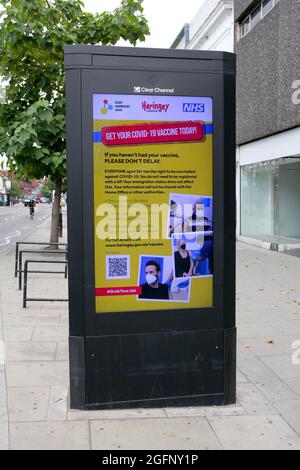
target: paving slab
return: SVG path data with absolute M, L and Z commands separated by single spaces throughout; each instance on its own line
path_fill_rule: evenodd
M 9 447 L 9 442 L 8 421 L 7 401 L 6 380 L 4 366 L 0 364 L 0 450 L 7 450 Z
M 138 450 L 142 449 L 147 450 L 193 450 L 191 449 L 204 450 L 221 449 L 220 444 L 205 418 L 181 418 L 132 420 L 104 421 L 90 421 L 91 433 L 92 449 L 99 450 Z
M 171 418 L 180 417 L 189 417 L 222 416 L 240 415 L 246 413 L 245 409 L 241 405 L 240 403 L 236 403 L 238 404 L 227 406 L 213 407 L 181 407 L 167 408 L 165 409 L 167 416 Z
M 48 407 L 50 390 L 49 387 L 8 387 L 7 393 L 8 397 L 8 409 L 10 422 L 26 422 L 45 421 L 47 417 L 47 411 Z
M 45 327 L 41 326 L 42 327 L 35 327 L 33 335 L 33 341 L 64 341 L 68 340 L 68 328 L 63 326 L 58 326 L 48 327 L 50 326 Z
M 12 450 L 90 450 L 89 435 L 89 429 L 88 422 L 60 422 L 45 422 L 23 423 L 12 423 L 10 427 L 10 441 Z
M 247 338 L 260 338 L 264 339 L 271 338 L 277 333 L 277 331 L 275 327 L 269 324 L 261 323 L 256 323 L 252 324 L 238 324 L 237 335 L 238 338 L 243 340 Z
M 73 410 L 69 410 L 67 414 L 67 419 L 72 421 L 85 420 L 116 420 L 137 419 L 160 418 L 166 418 L 167 415 L 165 409 L 162 408 L 158 409 L 136 409 L 104 410 L 87 411 Z
M 3 325 L 6 327 L 12 327 L 17 326 L 15 327 L 26 326 L 58 326 L 60 322 L 60 314 L 55 315 L 51 315 L 47 314 L 43 315 L 37 314 L 36 315 L 30 314 L 23 314 L 22 316 L 18 314 L 3 315 Z
M 237 383 L 248 383 L 249 381 L 247 377 L 241 372 L 239 368 L 237 368 L 236 373 L 236 379 Z
M 290 354 L 292 354 L 294 350 L 293 350 L 292 346 L 295 340 L 300 340 L 300 330 L 298 327 L 293 333 L 288 335 L 282 334 L 281 335 L 277 334 L 273 337 L 274 343 L 275 344 L 281 349 L 283 353 Z
M 281 416 L 273 415 L 268 416 L 245 416 L 211 417 L 207 418 L 218 438 L 225 449 L 230 450 L 300 450 L 300 438 L 296 433 L 286 422 Z
M 237 393 L 238 399 L 245 412 L 244 414 L 253 415 L 259 415 L 278 414 L 277 410 L 271 404 L 268 400 L 258 389 L 254 384 L 250 383 L 238 383 L 237 386 Z
M 68 396 L 69 390 L 67 386 L 56 386 L 52 387 L 51 386 L 49 403 L 47 415 L 47 421 L 66 421 L 67 415 L 68 400 Z
M 262 357 L 261 360 L 281 379 L 300 378 L 300 364 L 293 364 L 292 359 L 292 354 L 287 355 L 279 355 L 267 357 Z
M 300 398 L 300 378 L 295 378 L 297 379 L 285 379 L 285 383 L 289 386 L 292 391 L 295 392 Z
M 246 338 L 241 340 L 241 338 L 239 341 L 242 347 L 246 345 L 253 351 L 254 355 L 262 357 L 262 356 L 277 355 L 275 354 L 279 355 L 282 354 L 282 349 L 277 346 L 274 342 L 273 337 L 269 338 L 263 337 L 265 338 Z M 273 340 L 273 343 L 269 342 Z
M 257 357 L 250 356 L 247 358 L 239 361 L 239 368 L 270 402 L 282 399 L 294 399 L 298 398 L 296 393 L 294 393 L 288 385 L 282 380 Z
M 6 342 L 11 341 L 30 341 L 32 337 L 34 329 L 33 327 L 26 327 L 28 326 L 20 327 L 15 326 L 11 327 L 5 327 L 3 328 L 3 332 L 4 338 Z
M 298 400 L 285 400 L 277 401 L 273 404 L 279 412 L 280 414 L 285 420 L 298 434 L 300 437 L 300 399 L 296 399 Z
M 68 385 L 69 381 L 68 377 L 69 369 L 69 364 L 65 361 L 30 362 L 26 362 L 7 363 L 7 386 L 12 387 L 41 386 L 57 386 Z
M 42 342 L 32 341 L 22 342 L 18 341 L 16 342 L 7 342 L 6 345 L 7 348 L 6 352 L 7 362 L 28 361 L 44 361 L 48 360 L 50 361 L 55 359 L 56 351 L 56 342 Z
M 8 425 L 8 421 L 0 420 L 0 450 L 9 450 L 9 436 Z
M 59 361 L 68 361 L 69 359 L 69 346 L 67 342 L 58 342 L 57 344 L 56 355 L 55 359 Z

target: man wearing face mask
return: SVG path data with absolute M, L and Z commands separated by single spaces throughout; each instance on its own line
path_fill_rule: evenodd
M 160 274 L 160 264 L 153 260 L 151 260 L 146 263 L 145 271 L 146 279 L 146 283 L 142 284 L 142 292 L 139 296 L 140 299 L 146 299 L 169 300 L 169 290 L 167 285 L 159 283 L 158 281 Z

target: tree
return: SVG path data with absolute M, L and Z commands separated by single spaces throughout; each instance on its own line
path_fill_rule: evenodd
M 58 224 L 62 186 L 66 177 L 65 122 L 64 75 L 63 52 L 65 44 L 89 44 L 114 45 L 121 38 L 135 45 L 137 40 L 144 40 L 149 31 L 147 20 L 143 15 L 142 0 L 122 0 L 120 6 L 110 13 L 93 14 L 83 11 L 83 3 L 79 0 L 0 0 L 1 9 L 0 14 L 0 73 L 7 82 L 5 103 L 0 103 L 0 154 L 5 152 L 11 167 L 21 176 L 40 179 L 45 176 L 51 178 L 55 185 L 55 197 L 53 205 L 50 242 L 58 242 Z

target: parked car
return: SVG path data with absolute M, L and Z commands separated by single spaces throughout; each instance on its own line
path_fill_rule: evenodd
M 49 203 L 50 201 L 51 200 L 47 197 L 41 197 L 41 198 L 40 202 L 43 203 Z

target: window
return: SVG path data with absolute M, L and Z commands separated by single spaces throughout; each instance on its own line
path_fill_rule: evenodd
M 262 17 L 264 17 L 273 7 L 273 2 L 274 4 L 273 0 L 264 0 L 262 3 Z
M 250 17 L 249 17 L 243 22 L 242 29 L 242 36 L 243 36 L 249 32 L 250 30 Z
M 255 27 L 261 19 L 261 17 L 262 5 L 260 4 L 251 14 L 251 29 Z
M 241 27 L 241 36 L 243 37 L 244 36 L 257 25 L 264 16 L 277 4 L 279 0 L 261 0 L 259 4 L 255 6 L 255 7 L 246 18 L 242 21 L 240 25 Z

